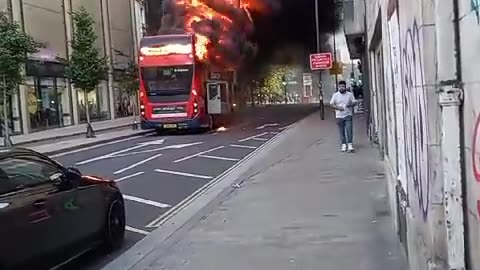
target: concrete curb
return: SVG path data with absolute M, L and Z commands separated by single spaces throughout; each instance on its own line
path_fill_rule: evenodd
M 47 138 L 37 139 L 32 140 L 18 143 L 15 143 L 15 139 L 13 136 L 13 142 L 15 146 L 29 145 L 30 144 L 45 142 L 61 139 L 79 136 L 80 135 L 85 134 L 85 130 L 80 131 L 76 132 L 66 135 L 61 135 Z M 123 124 L 118 126 L 106 128 L 94 129 L 98 133 L 104 132 L 109 130 L 116 131 L 114 130 L 124 129 L 130 126 L 131 128 L 132 124 L 133 123 L 129 123 L 127 124 Z
M 294 130 L 297 124 L 304 121 L 316 112 L 314 112 L 273 137 L 270 141 L 267 142 L 245 157 L 235 165 L 227 170 L 200 189 L 195 192 L 163 215 L 156 221 L 157 229 L 137 243 L 123 254 L 105 266 L 102 270 L 130 270 L 141 264 L 149 263 L 156 258 L 148 258 L 149 255 L 153 255 L 154 251 L 171 237 L 211 203 L 229 189 L 233 189 L 232 185 L 243 180 L 246 173 L 256 164 L 267 157 L 274 148 L 285 141 Z
M 98 140 L 96 141 L 83 144 L 75 145 L 76 146 L 67 147 L 57 150 L 53 150 L 45 152 L 42 152 L 43 154 L 48 155 L 55 155 L 60 154 L 64 152 L 67 152 L 81 149 L 97 145 L 111 142 L 124 139 L 131 137 L 138 136 L 146 135 L 154 132 L 150 131 L 145 131 L 143 132 L 133 133 L 131 134 L 118 136 L 113 138 L 109 138 Z M 22 147 L 22 145 L 21 145 L 17 145 L 15 146 Z M 64 138 L 66 138 L 71 137 L 69 136 L 68 136 Z

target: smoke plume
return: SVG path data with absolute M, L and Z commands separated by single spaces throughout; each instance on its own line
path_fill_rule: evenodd
M 218 66 L 238 68 L 247 66 L 257 68 L 270 61 L 273 55 L 280 49 L 293 46 L 298 47 L 307 55 L 315 50 L 315 21 L 314 0 L 165 0 L 162 7 L 163 13 L 161 24 L 158 34 L 166 34 L 190 32 L 195 34 L 198 45 L 197 49 L 198 55 L 201 60 Z M 335 18 L 335 5 L 334 0 L 319 0 L 320 33 L 331 33 L 338 24 Z M 236 6 L 235 1 L 240 1 Z

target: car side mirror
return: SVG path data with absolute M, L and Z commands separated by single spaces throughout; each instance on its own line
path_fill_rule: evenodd
M 68 167 L 65 174 L 65 179 L 64 188 L 75 188 L 79 186 L 81 182 L 82 178 L 82 174 L 81 173 L 77 168 L 73 167 Z

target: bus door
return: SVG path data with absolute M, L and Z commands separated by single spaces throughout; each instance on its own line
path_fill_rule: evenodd
M 230 110 L 229 98 L 228 83 L 226 82 L 208 82 L 207 85 L 208 114 L 224 114 Z

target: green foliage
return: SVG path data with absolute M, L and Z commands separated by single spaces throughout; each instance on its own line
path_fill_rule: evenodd
M 72 52 L 65 75 L 70 79 L 75 86 L 77 88 L 89 91 L 95 90 L 99 83 L 105 78 L 107 71 L 107 61 L 105 57 L 101 57 L 99 50 L 94 46 L 97 39 L 94 29 L 94 21 L 91 16 L 83 6 L 78 11 L 73 13 L 74 31 L 74 35 L 72 43 Z
M 22 73 L 21 73 L 23 65 L 28 59 L 28 54 L 37 52 L 39 47 L 43 47 L 41 43 L 35 42 L 33 38 L 21 30 L 20 26 L 16 22 L 11 22 L 8 16 L 5 12 L 0 12 L 0 75 L 1 77 L 5 76 L 6 85 L 3 85 L 3 78 L 0 78 L 2 87 L 4 91 L 12 90 L 23 81 Z
M 258 101 L 262 101 L 281 102 L 284 98 L 284 91 L 283 78 L 288 77 L 287 73 L 288 74 L 292 72 L 292 68 L 288 66 L 280 65 L 273 65 L 266 68 L 263 73 L 263 77 L 261 81 L 258 85 L 254 90 L 254 93 Z
M 128 94 L 132 95 L 136 95 L 137 92 L 139 87 L 139 77 L 138 66 L 134 63 L 136 62 L 131 61 L 126 69 L 120 72 L 117 81 L 118 82 L 121 89 L 125 90 Z

